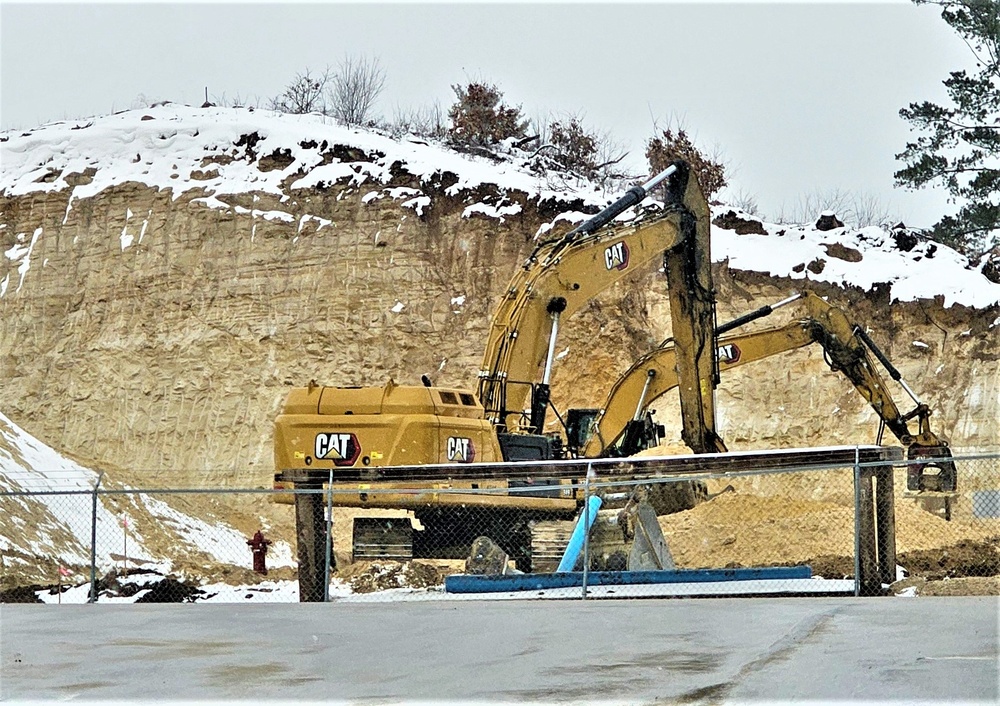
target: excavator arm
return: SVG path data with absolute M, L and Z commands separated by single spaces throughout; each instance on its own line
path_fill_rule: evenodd
M 907 485 L 913 490 L 923 490 L 925 485 L 936 485 L 938 489 L 951 492 L 955 489 L 956 472 L 947 443 L 932 432 L 929 425 L 930 409 L 916 397 L 887 358 L 860 326 L 851 322 L 844 312 L 810 292 L 784 300 L 777 305 L 765 307 L 718 328 L 716 334 L 725 333 L 797 299 L 803 299 L 808 316 L 781 327 L 719 338 L 717 346 L 718 367 L 723 371 L 814 343 L 819 343 L 832 370 L 843 373 L 875 411 L 884 425 L 907 447 L 910 458 L 944 459 L 935 465 L 940 470 L 936 483 L 923 474 L 923 467 L 912 466 Z M 678 384 L 675 343 L 670 339 L 662 346 L 641 358 L 615 382 L 603 408 L 594 421 L 592 434 L 580 453 L 586 457 L 630 454 L 638 450 L 621 444 L 630 425 L 641 423 L 649 405 Z M 917 405 L 910 413 L 901 414 L 871 356 L 879 360 L 893 379 L 901 384 Z M 918 431 L 913 435 L 908 424 L 915 417 L 918 421 Z
M 698 452 L 725 450 L 715 432 L 713 388 L 715 379 L 713 347 L 714 305 L 710 266 L 708 205 L 687 165 L 679 161 L 642 187 L 637 187 L 609 208 L 561 238 L 540 244 L 513 278 L 493 317 L 479 379 L 479 396 L 488 418 L 502 430 L 542 433 L 556 339 L 560 320 L 572 315 L 587 302 L 619 280 L 662 257 L 667 275 L 675 340 L 685 437 Z M 614 216 L 636 203 L 661 179 L 668 179 L 664 213 L 622 226 L 608 225 Z M 523 418 L 530 398 L 531 414 L 527 424 Z
M 581 456 L 594 458 L 610 455 L 629 455 L 641 449 L 621 447 L 621 443 L 630 424 L 642 422 L 649 406 L 663 395 L 677 387 L 676 348 L 674 341 L 670 339 L 660 347 L 640 358 L 614 384 L 602 409 L 593 423 L 591 435 L 581 450 Z M 813 327 L 806 321 L 797 321 L 782 327 L 720 338 L 717 344 L 718 367 L 722 372 L 787 351 L 803 347 L 815 342 Z

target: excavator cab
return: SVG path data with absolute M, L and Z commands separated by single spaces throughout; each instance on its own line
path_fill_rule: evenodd
M 601 410 L 596 408 L 572 408 L 567 410 L 566 421 L 566 443 L 568 451 L 574 456 L 579 456 L 593 432 L 593 425 Z
M 638 418 L 630 420 L 626 423 L 617 443 L 607 445 L 604 456 L 627 457 L 649 448 L 655 447 L 661 443 L 666 434 L 664 425 L 656 423 L 651 412 L 646 409 Z M 595 432 L 595 421 L 603 410 L 594 408 L 568 409 L 566 420 L 567 449 L 573 457 L 577 457 L 581 455 Z

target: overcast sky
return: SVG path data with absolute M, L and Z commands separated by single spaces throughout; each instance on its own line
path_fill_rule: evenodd
M 455 98 L 449 86 L 475 78 L 494 83 L 529 116 L 578 114 L 592 129 L 607 131 L 630 150 L 630 160 L 639 168 L 655 124 L 679 118 L 699 145 L 726 158 L 734 190 L 755 196 L 766 216 L 793 209 L 805 194 L 839 189 L 876 195 L 887 209 L 910 225 L 929 226 L 950 209 L 942 189 L 907 192 L 893 187 L 894 158 L 912 133 L 897 111 L 913 100 L 945 100 L 941 82 L 951 70 L 970 66 L 970 52 L 930 6 L 917 7 L 904 0 L 879 3 L 557 4 L 203 4 L 0 4 L 0 121 L 3 129 L 32 127 L 47 121 L 111 113 L 147 99 L 201 104 L 206 88 L 213 99 L 240 97 L 266 104 L 300 69 L 334 66 L 346 55 L 377 57 L 386 71 L 386 86 L 377 109 L 383 116 L 437 102 L 446 109 Z

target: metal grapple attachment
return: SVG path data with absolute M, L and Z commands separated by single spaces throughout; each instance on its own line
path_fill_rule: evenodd
M 957 474 L 950 447 L 943 445 L 926 446 L 914 443 L 908 449 L 907 456 L 909 460 L 927 459 L 926 463 L 914 463 L 907 466 L 907 491 L 955 492 L 957 487 Z

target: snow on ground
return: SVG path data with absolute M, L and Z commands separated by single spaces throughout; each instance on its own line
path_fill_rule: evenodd
M 202 108 L 170 104 L 84 120 L 53 122 L 28 131 L 13 130 L 0 133 L 0 191 L 10 196 L 73 189 L 71 200 L 91 197 L 112 186 L 130 181 L 172 191 L 175 197 L 196 187 L 210 192 L 204 203 L 228 209 L 217 197 L 256 191 L 284 197 L 281 183 L 290 176 L 306 173 L 291 183 L 291 189 L 316 187 L 348 178 L 354 186 L 371 185 L 367 198 L 390 180 L 393 165 L 398 162 L 424 182 L 439 181 L 446 171 L 456 175 L 458 181 L 446 190 L 453 195 L 485 183 L 545 199 L 566 197 L 565 189 L 548 189 L 543 178 L 510 164 L 494 164 L 491 160 L 462 154 L 419 140 L 397 140 L 374 132 L 340 126 L 320 115 L 292 115 L 263 110 L 227 108 Z M 596 204 L 603 200 L 599 187 L 583 183 L 572 195 Z M 351 146 L 361 153 L 328 162 L 323 153 L 335 145 Z M 76 184 L 72 174 L 84 174 L 88 168 L 97 170 L 89 184 Z M 395 199 L 418 195 L 398 189 L 386 194 Z M 262 159 L 277 158 L 277 168 L 260 169 Z
M 712 255 L 714 261 L 728 260 L 730 268 L 753 271 L 798 280 L 809 280 L 870 290 L 877 284 L 891 284 L 891 299 L 895 301 L 913 301 L 941 296 L 945 307 L 957 304 L 978 308 L 985 308 L 1000 301 L 1000 285 L 990 281 L 960 253 L 944 245 L 930 241 L 920 241 L 909 251 L 900 250 L 891 232 L 877 226 L 858 229 L 844 227 L 822 232 L 811 225 L 795 226 L 761 223 L 769 235 L 750 234 L 738 235 L 735 231 L 712 226 Z M 818 273 L 809 269 L 809 265 L 821 261 L 823 266 Z
M 274 602 L 299 603 L 299 593 L 298 582 L 293 580 L 269 581 L 265 580 L 255 585 L 232 585 L 224 583 L 208 583 L 197 587 L 202 592 L 194 597 L 194 602 L 205 603 Z M 38 590 L 36 594 L 41 601 L 48 604 L 83 604 L 89 602 L 90 592 L 90 585 L 86 583 L 65 588 L 62 593 L 48 589 Z M 150 593 L 151 588 L 142 588 L 129 596 L 114 596 L 101 593 L 97 602 L 101 604 L 127 604 L 134 603 Z M 331 584 L 330 596 L 333 600 L 351 594 L 350 588 L 341 582 L 336 581 Z M 151 583 L 155 584 L 148 575 L 139 575 L 120 580 L 120 584 L 125 585 L 131 584 L 141 586 Z
M 290 191 L 341 182 L 363 191 L 363 202 L 370 205 L 388 197 L 422 216 L 433 197 L 416 188 L 385 186 L 402 167 L 424 186 L 439 190 L 446 177 L 450 183 L 444 193 L 453 196 L 485 184 L 496 185 L 496 197 L 470 199 L 462 216 L 503 220 L 520 212 L 522 206 L 508 198 L 517 191 L 531 200 L 575 203 L 534 234 L 540 238 L 586 219 L 578 204 L 592 208 L 605 206 L 629 186 L 621 182 L 606 189 L 585 181 L 531 170 L 525 158 L 501 162 L 456 152 L 446 146 L 411 137 L 397 139 L 371 131 L 341 126 L 321 115 L 288 115 L 265 110 L 189 106 L 168 104 L 82 120 L 54 122 L 27 131 L 13 130 L 0 133 L 0 193 L 11 196 L 40 192 L 67 192 L 66 218 L 77 200 L 91 197 L 116 184 L 135 182 L 171 192 L 174 198 L 193 190 L 200 190 L 196 201 L 209 207 L 244 212 L 256 217 L 305 224 L 315 219 L 318 229 L 332 225 L 329 220 L 310 214 L 295 214 L 281 210 L 251 210 L 226 204 L 225 198 L 245 193 L 268 194 L 288 203 Z M 713 260 L 728 260 L 730 267 L 784 277 L 869 288 L 878 283 L 891 284 L 891 299 L 906 301 L 943 296 L 945 305 L 988 306 L 1000 301 L 1000 284 L 991 283 L 964 256 L 945 246 L 925 240 L 908 252 L 898 248 L 891 235 L 879 227 L 819 231 L 810 225 L 764 224 L 768 235 L 743 235 L 715 226 L 712 231 Z M 0 285 L 0 295 L 20 289 L 29 273 L 32 250 L 42 233 L 40 228 L 32 234 L 20 233 L 4 256 L 18 264 L 16 282 L 8 275 Z M 122 251 L 141 240 L 149 218 L 130 214 L 130 223 L 120 235 Z M 716 215 L 730 209 L 723 205 L 714 209 Z
M 638 584 L 587 587 L 587 595 L 591 598 L 618 598 L 741 595 L 825 595 L 832 594 L 853 595 L 855 587 L 853 580 L 837 580 L 815 577 L 808 579 L 726 581 L 706 583 Z M 448 593 L 443 585 L 421 588 L 404 587 L 359 593 L 353 592 L 349 584 L 335 578 L 331 583 L 329 594 L 331 602 L 360 603 L 407 602 L 433 600 L 443 601 L 494 600 L 581 599 L 582 589 L 578 587 L 515 591 L 474 593 Z M 208 603 L 240 603 L 299 602 L 298 581 L 265 581 L 249 586 L 234 586 L 222 583 L 201 584 L 187 602 Z M 63 588 L 62 594 L 47 588 L 35 592 L 43 603 L 83 604 L 89 601 L 89 584 Z M 152 591 L 150 576 L 131 576 L 120 583 L 144 587 L 128 596 L 101 595 L 97 602 L 103 604 L 135 603 Z M 914 589 L 898 594 L 905 597 L 917 595 Z
M 27 492 L 32 494 L 7 496 L 11 502 L 22 507 L 31 519 L 32 526 L 38 529 L 37 543 L 54 551 L 59 561 L 74 565 L 89 564 L 92 526 L 92 494 L 99 474 L 64 457 L 56 451 L 25 433 L 0 412 L 0 492 Z M 121 526 L 121 518 L 112 515 L 101 502 L 97 505 L 97 533 L 108 542 L 102 542 L 98 552 L 98 562 L 102 564 L 112 563 L 108 548 L 122 546 L 125 528 Z M 9 556 L 9 549 L 18 546 L 18 538 L 5 526 L 5 532 L 0 537 L 0 547 L 8 556 L 6 561 L 17 561 L 16 557 Z M 139 542 L 135 542 L 132 550 L 134 558 L 148 560 L 153 558 Z M 46 511 L 41 517 L 32 503 L 41 503 Z M 8 517 L 12 516 L 12 508 L 8 508 Z
M 94 488 L 98 485 L 99 474 L 68 459 L 23 431 L 0 412 L 0 499 L 3 503 L 3 516 L 0 520 L 0 548 L 4 561 L 4 571 L 13 572 L 31 556 L 48 556 L 63 565 L 79 568 L 90 564 Z M 109 495 L 100 495 L 96 508 L 97 566 L 101 574 L 121 562 L 122 555 L 135 562 L 157 562 L 168 572 L 171 567 L 170 559 L 159 555 L 146 546 L 148 533 L 169 533 L 175 545 L 179 541 L 201 551 L 220 564 L 248 567 L 251 555 L 242 534 L 225 523 L 209 523 L 176 510 L 161 499 L 145 493 L 129 494 L 154 520 L 138 527 L 132 513 L 114 513 L 105 505 Z M 295 566 L 291 547 L 285 542 L 277 542 L 269 547 L 268 560 L 271 567 Z M 115 490 L 130 490 L 126 485 Z

